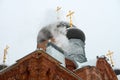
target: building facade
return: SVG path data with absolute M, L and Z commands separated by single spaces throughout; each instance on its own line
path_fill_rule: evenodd
M 81 80 L 81 78 L 79 77 L 74 73 L 68 69 L 67 69 L 64 67 L 59 64 L 61 64 L 60 62 L 56 60 L 52 57 L 44 52 L 44 51 L 39 50 L 37 51 L 36 51 L 28 55 L 17 61 L 17 63 L 7 68 L 6 68 L 0 72 L 0 80 Z
M 61 63 L 51 56 L 42 50 L 37 50 L 18 60 L 15 64 L 0 71 L 0 80 L 118 80 L 117 77 L 111 67 L 104 58 L 98 58 L 96 66 L 86 66 L 82 68 L 78 69 L 77 69 L 72 61 L 65 59 L 66 67 L 62 66 Z

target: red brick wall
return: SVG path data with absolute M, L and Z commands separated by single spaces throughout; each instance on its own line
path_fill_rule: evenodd
M 17 63 L 5 70 L 1 72 L 0 73 L 0 80 L 64 80 L 62 79 L 67 80 L 80 80 L 80 78 L 78 77 L 73 73 L 67 69 L 61 66 L 60 67 L 60 62 L 57 61 L 51 57 L 47 54 L 42 51 L 36 51 L 27 56 L 17 61 Z

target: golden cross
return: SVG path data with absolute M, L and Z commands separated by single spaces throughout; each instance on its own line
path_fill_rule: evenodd
M 59 13 L 59 12 L 61 8 L 62 7 L 58 7 L 58 5 L 56 10 L 58 15 Z M 59 16 L 57 16 L 58 21 L 59 20 Z
M 6 47 L 4 50 L 3 62 L 5 65 L 6 59 L 6 57 L 7 51 L 9 47 L 7 44 Z
M 70 26 L 71 28 L 73 24 L 72 19 L 72 15 L 75 13 L 70 11 L 69 10 L 69 15 L 68 13 L 66 17 L 70 17 Z
M 114 64 L 114 63 L 112 59 L 113 51 L 112 53 L 109 49 L 108 52 L 106 55 L 107 56 L 110 58 L 110 61 L 112 65 L 113 68 Z

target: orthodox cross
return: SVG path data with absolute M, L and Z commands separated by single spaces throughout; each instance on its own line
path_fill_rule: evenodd
M 66 17 L 70 17 L 70 21 L 69 24 L 70 22 L 70 26 L 71 28 L 73 24 L 72 19 L 72 15 L 75 13 L 70 11 L 69 12 Z
M 7 44 L 6 47 L 4 50 L 3 62 L 5 65 L 6 59 L 6 55 L 8 51 L 9 46 Z
M 107 54 L 105 54 L 109 57 L 110 61 L 111 65 L 112 63 L 112 67 L 114 67 L 114 63 L 112 59 L 113 51 L 112 53 L 109 49 Z
M 59 14 L 59 12 L 61 8 L 62 7 L 57 7 L 56 12 L 57 10 L 57 14 Z M 59 20 L 59 15 L 57 15 L 57 19 Z

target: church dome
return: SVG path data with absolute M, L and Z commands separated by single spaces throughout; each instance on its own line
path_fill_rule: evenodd
M 82 30 L 79 29 L 74 27 L 75 28 L 70 28 L 67 30 L 67 34 L 66 34 L 69 40 L 70 39 L 81 39 L 84 43 L 85 41 L 85 35 Z
M 1 70 L 7 67 L 8 66 L 3 64 L 1 65 L 0 66 L 0 70 Z

